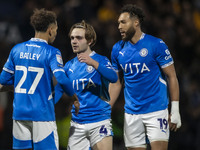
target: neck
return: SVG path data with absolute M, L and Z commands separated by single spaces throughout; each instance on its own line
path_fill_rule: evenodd
M 89 46 L 88 46 L 87 50 L 86 50 L 82 52 L 79 53 L 84 53 L 88 55 L 89 55 L 93 52 L 92 51 Z
M 134 44 L 138 42 L 140 39 L 143 32 L 140 30 L 136 30 L 135 34 L 134 35 L 130 41 Z
M 35 34 L 35 38 L 39 38 L 47 41 L 48 43 L 48 37 L 46 32 L 36 32 Z

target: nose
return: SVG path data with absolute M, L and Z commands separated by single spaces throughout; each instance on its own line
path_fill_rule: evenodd
M 70 41 L 73 43 L 77 43 L 78 39 L 77 41 L 77 38 L 75 38 Z
M 119 23 L 118 28 L 119 29 L 121 29 L 121 23 Z

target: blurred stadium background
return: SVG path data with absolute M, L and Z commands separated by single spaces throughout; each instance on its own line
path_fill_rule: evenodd
M 117 20 L 120 8 L 125 4 L 129 3 L 136 4 L 144 9 L 146 17 L 143 27 L 143 31 L 163 39 L 168 46 L 174 59 L 178 78 L 180 85 L 180 108 L 182 119 L 182 128 L 176 133 L 171 132 L 169 144 L 169 150 L 200 150 L 200 62 L 200 0 L 15 0 L 0 0 L 0 68 L 2 68 L 7 58 L 12 47 L 17 43 L 28 40 L 34 36 L 34 31 L 30 25 L 29 18 L 35 8 L 44 8 L 55 11 L 58 16 L 58 26 L 59 26 L 57 38 L 53 45 L 61 50 L 64 62 L 74 57 L 71 48 L 68 33 L 71 25 L 84 19 L 88 22 L 93 25 L 97 33 L 97 42 L 93 49 L 98 53 L 106 56 L 110 59 L 111 52 L 113 44 L 121 39 L 117 27 L 118 27 Z M 12 92 L 0 93 L 0 150 L 5 150 L 12 149 L 12 102 L 13 96 Z M 69 98 L 65 94 L 56 106 L 56 113 L 60 143 L 60 150 L 66 149 L 70 117 L 70 107 Z M 114 134 L 114 150 L 124 150 L 123 135 L 123 93 L 121 93 L 119 99 L 113 108 L 112 115 L 112 119 Z

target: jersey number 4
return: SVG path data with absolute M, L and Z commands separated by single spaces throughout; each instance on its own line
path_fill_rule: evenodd
M 99 133 L 106 135 L 107 135 L 107 127 L 106 129 L 105 125 L 102 125 L 99 131 Z
M 44 72 L 44 68 L 33 67 L 29 67 L 27 68 L 24 66 L 16 66 L 16 68 L 15 69 L 19 71 L 23 71 L 23 74 L 19 82 L 15 88 L 15 93 L 27 93 L 27 89 L 23 88 L 21 88 L 21 87 L 26 80 L 27 78 L 27 73 L 28 71 L 32 72 L 36 72 L 37 74 L 28 92 L 28 94 L 34 94 L 36 88 Z

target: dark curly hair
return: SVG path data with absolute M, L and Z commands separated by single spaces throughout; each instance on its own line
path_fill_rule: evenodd
M 56 23 L 57 16 L 56 15 L 53 11 L 49 11 L 44 9 L 44 8 L 40 9 L 35 9 L 33 14 L 30 19 L 30 22 L 33 27 L 36 30 L 34 31 L 41 32 L 46 32 L 50 24 L 55 23 Z
M 71 28 L 69 34 L 69 38 L 71 35 L 71 33 L 74 28 L 80 28 L 85 29 L 85 37 L 88 42 L 92 42 L 90 46 L 91 46 L 91 47 L 95 45 L 96 41 L 97 38 L 96 33 L 93 27 L 91 27 L 93 26 L 87 23 L 83 20 L 82 21 L 82 22 L 74 24 Z
M 130 18 L 134 17 L 135 15 L 139 20 L 140 24 L 142 24 L 144 20 L 145 15 L 144 14 L 143 10 L 139 7 L 135 5 L 131 4 L 126 4 L 128 5 L 124 5 L 121 10 L 121 13 L 125 13 L 126 12 L 130 14 Z

